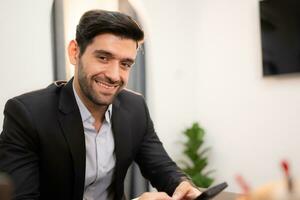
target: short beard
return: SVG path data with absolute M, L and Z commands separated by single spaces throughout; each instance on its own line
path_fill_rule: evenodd
M 91 84 L 89 84 L 89 81 L 87 76 L 83 68 L 85 68 L 84 67 L 81 60 L 79 60 L 78 69 L 78 80 L 80 88 L 83 93 L 83 95 L 87 98 L 93 103 L 98 106 L 106 106 L 110 105 L 115 98 L 115 96 L 120 92 L 116 92 L 116 93 L 112 98 L 111 102 L 107 102 L 103 101 L 97 97 L 98 96 L 94 94 Z

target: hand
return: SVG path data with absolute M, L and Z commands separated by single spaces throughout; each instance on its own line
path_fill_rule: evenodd
M 194 199 L 202 193 L 189 182 L 188 181 L 184 181 L 180 183 L 175 190 L 172 196 L 172 200 L 183 200 L 181 199 L 188 200 L 192 200 Z
M 136 199 L 141 200 L 171 200 L 173 199 L 164 192 L 146 192 L 144 193 L 139 197 Z

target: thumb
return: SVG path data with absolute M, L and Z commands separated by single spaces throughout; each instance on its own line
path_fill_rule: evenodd
M 184 182 L 183 182 L 179 184 L 175 190 L 172 196 L 172 199 L 175 200 L 179 200 L 181 199 L 187 194 L 188 190 L 186 187 Z

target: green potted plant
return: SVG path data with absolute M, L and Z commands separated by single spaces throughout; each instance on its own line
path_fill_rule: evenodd
M 206 154 L 209 150 L 209 148 L 205 148 L 203 147 L 204 139 L 205 132 L 203 128 L 200 127 L 198 123 L 193 123 L 191 127 L 183 131 L 184 134 L 187 138 L 187 140 L 183 143 L 184 147 L 183 154 L 187 157 L 190 162 L 182 161 L 181 163 L 183 164 L 182 169 L 187 175 L 189 175 L 192 180 L 196 186 L 200 187 L 205 188 L 209 187 L 213 182 L 214 180 L 210 175 L 212 171 L 206 171 L 205 173 L 205 169 L 208 163 L 208 159 L 206 155 Z

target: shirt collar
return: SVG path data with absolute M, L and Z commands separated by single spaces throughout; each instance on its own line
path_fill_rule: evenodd
M 74 81 L 72 86 L 76 101 L 79 108 L 82 120 L 84 122 L 90 119 L 90 118 L 94 119 L 90 112 L 81 100 L 76 91 L 74 85 Z M 110 104 L 107 109 L 105 113 L 105 120 L 109 123 L 111 123 L 112 109 L 112 104 Z

